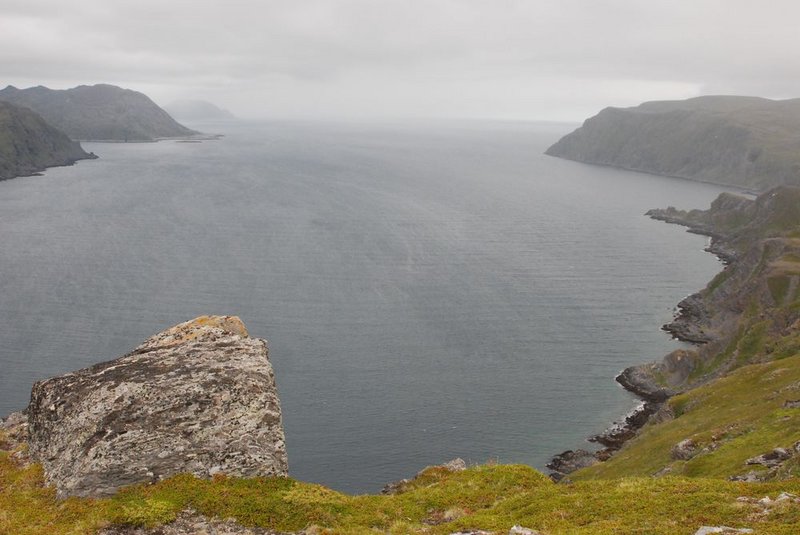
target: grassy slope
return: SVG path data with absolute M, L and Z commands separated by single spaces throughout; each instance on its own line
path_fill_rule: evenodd
M 347 496 L 316 485 L 285 479 L 230 479 L 198 480 L 190 476 L 178 476 L 155 485 L 131 488 L 108 500 L 75 499 L 56 501 L 52 490 L 42 488 L 40 467 L 17 468 L 6 453 L 0 453 L 0 533 L 28 534 L 89 533 L 112 522 L 151 526 L 172 520 L 180 509 L 190 506 L 209 516 L 233 517 L 243 524 L 292 531 L 315 525 L 330 533 L 445 533 L 478 528 L 504 533 L 515 523 L 550 533 L 627 533 L 670 534 L 693 533 L 700 525 L 724 525 L 755 527 L 759 533 L 797 533 L 800 528 L 800 505 L 784 502 L 766 510 L 756 504 L 736 500 L 743 495 L 755 499 L 785 491 L 800 494 L 800 481 L 748 484 L 709 479 L 667 478 L 640 478 L 585 482 L 559 486 L 529 467 L 515 465 L 477 466 L 460 473 L 448 473 L 436 468 L 428 471 L 401 494 L 393 496 Z M 441 520 L 445 515 L 456 519 L 431 526 L 425 520 Z
M 800 409 L 784 408 L 784 401 L 800 399 L 800 355 L 769 362 L 745 366 L 712 383 L 672 398 L 669 402 L 676 417 L 668 422 L 647 426 L 638 437 L 625 445 L 622 450 L 608 461 L 570 475 L 575 480 L 652 475 L 668 467 L 671 474 L 722 478 L 748 472 L 755 467 L 744 465 L 747 459 L 779 447 L 790 449 L 800 438 Z M 688 461 L 673 460 L 669 452 L 673 446 L 684 439 L 693 439 L 703 451 Z M 800 476 L 800 466 L 791 461 L 780 476 Z
M 725 376 L 668 400 L 675 418 L 664 423 L 649 425 L 610 460 L 571 475 L 576 480 L 654 475 L 663 471 L 676 475 L 724 478 L 754 470 L 744 464 L 747 459 L 781 447 L 789 449 L 800 440 L 800 409 L 783 408 L 786 401 L 800 400 L 800 270 L 799 241 L 795 236 L 800 225 L 800 188 L 783 188 L 763 195 L 748 209 L 745 221 L 736 223 L 729 217 L 737 213 L 717 212 L 713 228 L 728 235 L 731 243 L 742 252 L 742 271 L 729 266 L 711 282 L 703 293 L 714 315 L 724 306 L 741 310 L 716 351 L 698 363 L 688 378 L 689 382 L 723 371 Z M 672 460 L 670 449 L 684 439 L 693 439 L 703 451 L 688 461 Z M 800 475 L 800 456 L 795 456 L 777 473 L 768 477 L 784 478 Z M 717 292 L 722 292 L 722 298 L 714 300 Z

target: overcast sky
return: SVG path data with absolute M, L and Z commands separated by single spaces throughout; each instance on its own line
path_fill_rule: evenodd
M 206 99 L 245 117 L 355 117 L 451 117 L 578 121 L 608 105 L 629 106 L 646 100 L 686 98 L 702 94 L 744 94 L 778 98 L 800 97 L 800 2 L 768 0 L 290 0 L 195 1 L 173 0 L 0 0 L 0 84 L 24 87 L 41 84 L 55 89 L 104 82 L 143 91 L 163 106 L 177 98 Z

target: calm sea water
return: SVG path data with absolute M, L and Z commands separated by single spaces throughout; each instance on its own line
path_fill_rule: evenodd
M 227 137 L 204 143 L 84 144 L 102 159 L 0 183 L 0 414 L 25 407 L 32 382 L 121 355 L 155 332 L 201 314 L 239 314 L 255 336 L 268 338 L 282 400 L 291 475 L 351 492 L 376 491 L 386 482 L 411 475 L 422 467 L 460 456 L 470 461 L 524 462 L 541 468 L 554 452 L 585 445 L 583 440 L 632 407 L 635 401 L 612 381 L 624 366 L 655 359 L 678 346 L 658 327 L 671 318 L 676 301 L 703 286 L 721 268 L 714 257 L 702 251 L 706 239 L 642 216 L 652 206 L 706 207 L 720 190 L 709 185 L 590 166 L 543 156 L 542 151 L 572 127 L 521 123 L 460 123 L 377 125 L 280 123 L 218 127 Z

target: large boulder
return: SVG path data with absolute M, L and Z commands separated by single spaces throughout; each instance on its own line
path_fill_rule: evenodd
M 46 482 L 56 487 L 58 496 L 107 496 L 126 484 L 157 481 L 178 473 L 190 473 L 202 478 L 222 474 L 240 477 L 287 476 L 287 459 L 279 400 L 265 340 L 250 338 L 240 318 L 228 316 L 203 316 L 156 334 L 124 357 L 34 384 L 28 410 L 31 456 L 43 465 Z

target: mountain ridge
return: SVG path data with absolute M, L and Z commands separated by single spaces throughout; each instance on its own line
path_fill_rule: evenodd
M 97 158 L 94 154 L 85 152 L 81 147 L 79 142 L 71 140 L 67 135 L 50 125 L 36 113 L 29 109 L 0 101 L 0 180 L 36 174 L 50 167 L 71 165 L 80 160 Z
M 638 106 L 627 108 L 608 107 L 586 121 L 579 128 L 563 137 L 544 152 L 549 155 L 591 164 L 604 165 L 654 174 L 678 177 L 760 191 L 780 185 L 800 185 L 800 99 L 773 100 L 756 97 L 713 95 L 684 100 L 646 102 Z
M 42 86 L 20 89 L 10 85 L 0 91 L 0 99 L 16 105 L 29 108 L 41 115 L 47 122 L 64 132 L 74 140 L 89 141 L 153 141 L 165 138 L 193 137 L 199 133 L 180 124 L 143 93 L 107 84 L 85 85 L 63 90 L 55 90 Z

